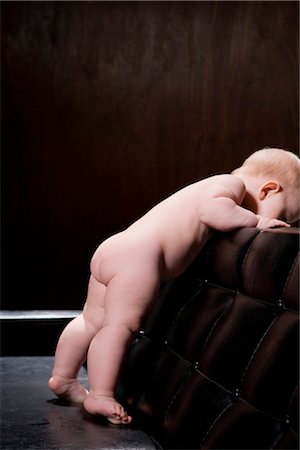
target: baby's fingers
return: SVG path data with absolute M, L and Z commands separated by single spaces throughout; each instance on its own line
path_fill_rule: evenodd
M 271 219 L 267 217 L 259 216 L 258 215 L 259 219 L 258 224 L 257 223 L 257 228 L 261 229 L 265 229 L 277 227 L 289 227 L 291 226 L 287 223 L 281 220 L 277 219 Z
M 270 228 L 279 227 L 290 227 L 290 224 L 287 223 L 281 220 L 277 219 L 274 219 L 270 220 L 269 226 Z

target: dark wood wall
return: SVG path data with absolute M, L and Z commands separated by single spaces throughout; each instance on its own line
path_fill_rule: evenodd
M 3 308 L 21 309 L 40 308 L 80 308 L 84 299 L 91 254 L 101 240 L 126 226 L 161 199 L 184 185 L 213 173 L 233 170 L 251 152 L 263 146 L 280 146 L 298 152 L 298 2 L 249 1 L 219 2 L 26 2 L 2 2 L 2 241 L 3 253 L 2 264 Z

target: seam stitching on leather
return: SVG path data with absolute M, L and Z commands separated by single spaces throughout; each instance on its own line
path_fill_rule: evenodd
M 219 413 L 219 414 L 212 423 L 206 432 L 200 444 L 200 448 L 202 448 L 202 445 L 212 429 L 218 421 L 225 413 L 229 408 L 233 407 L 233 403 L 232 403 L 228 405 Z
M 271 322 L 259 341 L 252 354 L 244 371 L 241 378 L 239 386 L 241 386 L 242 383 L 251 364 L 258 350 L 265 338 L 269 332 L 274 323 L 277 319 L 277 316 L 273 318 L 272 322 Z
M 293 264 L 292 264 L 287 277 L 282 293 L 282 298 L 284 297 L 285 293 L 286 290 L 292 273 L 295 266 L 298 260 L 298 254 L 297 254 L 294 259 Z

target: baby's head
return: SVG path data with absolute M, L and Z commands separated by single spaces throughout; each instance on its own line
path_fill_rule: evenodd
M 282 149 L 274 148 L 265 148 L 255 152 L 247 158 L 241 166 L 231 173 L 240 176 L 244 179 L 251 179 L 257 182 L 258 189 L 257 193 L 258 205 L 261 209 L 257 213 L 264 213 L 261 215 L 266 215 L 272 219 L 271 215 L 277 215 L 273 218 L 278 218 L 278 211 L 281 211 L 281 217 L 291 224 L 299 219 L 300 211 L 299 197 L 300 177 L 300 159 L 293 153 Z M 262 200 L 269 200 L 264 202 Z
M 267 177 L 272 179 L 276 179 L 284 186 L 296 189 L 299 189 L 300 177 L 300 159 L 293 153 L 282 149 L 274 148 L 264 148 L 253 153 L 245 160 L 242 166 L 233 171 L 234 174 L 243 173 L 248 176 L 263 177 Z

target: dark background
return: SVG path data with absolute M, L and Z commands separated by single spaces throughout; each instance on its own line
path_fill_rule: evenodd
M 88 277 L 90 256 L 101 240 L 125 227 L 164 197 L 193 181 L 217 172 L 230 171 L 254 150 L 266 146 L 280 146 L 298 152 L 298 2 L 217 2 L 1 2 L 2 40 L 2 309 L 52 309 L 82 308 Z

